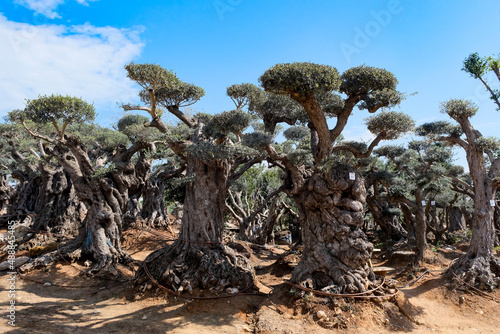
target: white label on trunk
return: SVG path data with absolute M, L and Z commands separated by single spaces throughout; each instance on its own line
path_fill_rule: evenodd
M 435 201 L 431 201 L 431 205 L 435 205 Z
M 426 203 L 425 201 L 424 201 L 422 201 L 422 205 L 424 205 L 425 207 Z
M 493 208 L 495 205 L 495 200 L 490 200 L 490 204 Z
M 355 173 L 349 173 L 349 179 L 351 180 L 355 180 Z

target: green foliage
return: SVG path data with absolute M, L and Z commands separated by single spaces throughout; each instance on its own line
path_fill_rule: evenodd
M 500 141 L 498 138 L 492 137 L 481 137 L 476 139 L 475 143 L 477 148 L 478 149 L 484 152 L 489 151 L 495 152 L 496 151 L 500 150 Z
M 448 168 L 448 174 L 451 176 L 453 176 L 457 177 L 463 175 L 465 170 L 464 171 L 464 167 L 459 165 L 454 165 Z
M 126 146 L 130 145 L 130 140 L 125 134 L 96 124 L 90 124 L 82 123 L 80 124 L 76 124 L 69 126 L 67 132 L 68 132 L 76 136 L 84 144 L 89 147 L 93 147 L 97 144 L 105 150 L 111 152 L 121 145 Z
M 181 123 L 175 126 L 170 126 L 168 127 L 169 131 L 168 140 L 175 141 L 187 140 L 193 135 L 194 131 L 194 129 L 190 128 L 190 127 L 183 123 Z
M 258 165 L 255 165 L 250 168 L 237 180 L 231 185 L 232 189 L 239 192 L 244 192 L 248 197 L 250 207 L 253 207 L 254 201 L 256 200 L 253 195 L 256 193 L 263 197 L 267 196 L 270 193 L 281 186 L 284 176 L 279 169 L 273 168 L 271 169 L 262 164 Z
M 55 94 L 48 96 L 39 96 L 38 99 L 31 100 L 27 100 L 27 106 L 20 116 L 26 119 L 31 120 L 36 123 L 60 122 L 67 123 L 77 123 L 92 122 L 96 116 L 94 108 L 92 105 L 79 98 L 68 96 L 56 95 Z
M 284 135 L 287 140 L 301 141 L 303 139 L 309 136 L 310 136 L 310 131 L 311 130 L 306 127 L 302 126 L 293 126 L 295 127 L 291 127 L 284 131 L 283 135 Z
M 440 104 L 440 112 L 448 114 L 452 118 L 456 120 L 464 117 L 469 118 L 475 115 L 478 109 L 478 107 L 472 102 L 467 100 L 455 99 L 451 99 L 448 101 Z
M 185 83 L 180 81 L 174 85 L 162 87 L 155 92 L 155 97 L 158 103 L 159 103 L 165 107 L 175 106 L 180 107 L 184 107 L 192 105 L 201 99 L 205 95 L 205 91 L 201 88 L 193 84 Z M 142 91 L 140 95 L 143 102 L 148 103 L 150 102 L 150 96 L 148 92 Z
M 411 117 L 401 112 L 391 111 L 381 112 L 375 115 L 365 119 L 367 126 L 368 130 L 372 133 L 377 135 L 380 134 L 384 134 L 384 139 L 391 140 L 396 139 L 405 134 L 413 130 L 415 124 Z
M 147 117 L 140 115 L 129 114 L 124 116 L 118 121 L 117 126 L 118 131 L 119 131 L 125 135 L 133 142 L 150 142 L 158 140 L 164 139 L 164 137 L 156 128 L 145 126 L 149 123 L 149 119 Z
M 362 65 L 346 70 L 341 77 L 342 82 L 340 86 L 340 92 L 344 93 L 349 96 L 360 95 L 376 92 L 380 97 L 391 98 L 392 94 L 388 92 L 395 90 L 398 82 L 394 75 L 390 72 L 384 69 L 383 69 Z
M 324 113 L 327 117 L 334 117 L 338 115 L 344 109 L 345 103 L 341 96 L 337 94 L 333 93 L 320 93 L 315 96 L 322 109 Z
M 284 118 L 288 118 L 293 123 L 298 120 L 302 122 L 308 122 L 308 117 L 303 108 L 298 102 L 285 95 L 279 95 L 268 92 L 261 92 L 258 94 L 254 94 L 249 103 L 249 111 L 263 119 L 265 121 L 271 121 L 279 119 L 283 121 Z
M 459 137 L 464 133 L 459 125 L 454 125 L 447 121 L 434 121 L 436 122 L 425 123 L 420 126 L 416 128 L 416 134 L 420 136 L 427 136 L 431 137 L 436 136 L 440 136 L 444 135 L 445 136 Z
M 384 90 L 374 91 L 370 93 L 370 94 L 366 96 L 359 106 L 359 109 L 365 109 L 370 112 L 380 106 L 387 107 L 393 107 L 399 104 L 402 100 L 404 96 L 403 94 L 399 92 L 392 89 L 382 89 Z
M 374 154 L 378 156 L 382 156 L 394 159 L 401 156 L 406 150 L 403 146 L 397 145 L 384 145 L 374 150 Z
M 231 133 L 239 135 L 249 126 L 250 122 L 250 115 L 242 110 L 236 109 L 238 110 L 225 111 L 216 115 L 211 118 L 203 129 L 204 136 L 211 138 L 215 138 L 224 137 Z
M 351 147 L 356 149 L 361 152 L 366 152 L 368 148 L 367 144 L 363 142 L 353 141 L 342 141 L 344 142 L 340 142 L 339 145 Z
M 473 78 L 477 79 L 485 75 L 490 68 L 489 59 L 485 57 L 481 58 L 477 52 L 469 55 L 464 61 L 462 70 L 468 73 Z
M 266 71 L 259 79 L 259 81 L 265 90 L 276 94 L 289 95 L 295 99 L 304 99 L 318 94 L 331 92 L 338 89 L 340 82 L 338 72 L 336 68 L 326 65 L 321 65 L 305 62 L 295 62 L 275 65 Z
M 213 116 L 213 115 L 207 113 L 199 112 L 197 113 L 193 116 L 201 122 L 205 124 L 206 124 L 210 121 Z
M 238 109 L 242 107 L 247 104 L 250 99 L 256 99 L 262 92 L 258 87 L 252 84 L 246 83 L 241 84 L 236 84 L 231 86 L 227 88 L 226 93 L 232 100 L 235 104 Z
M 144 126 L 144 124 L 148 123 L 149 119 L 146 117 L 141 115 L 133 114 L 129 114 L 124 116 L 119 120 L 117 124 L 117 128 L 120 132 L 124 132 L 128 130 L 126 129 L 131 126 L 141 125 Z
M 238 144 L 234 145 L 224 145 L 226 144 L 219 145 L 209 142 L 204 141 L 200 141 L 191 145 L 186 149 L 186 153 L 195 156 L 200 159 L 207 161 L 217 161 L 233 159 L 237 157 L 244 157 L 249 158 L 258 155 L 258 151 L 254 150 L 249 147 Z
M 127 77 L 136 82 L 144 89 L 147 90 L 151 89 L 155 90 L 164 87 L 169 87 L 178 83 L 179 83 L 179 80 L 174 73 L 163 68 L 159 65 L 155 64 L 136 64 L 132 62 L 124 67 L 127 72 Z
M 297 166 L 304 166 L 308 168 L 310 168 L 315 165 L 314 164 L 314 158 L 312 153 L 311 150 L 299 149 L 297 149 L 290 152 L 287 155 L 288 160 L 294 165 Z
M 271 135 L 263 132 L 259 132 L 255 132 L 242 135 L 242 144 L 251 148 L 258 150 L 262 149 L 267 146 L 272 144 L 275 138 Z

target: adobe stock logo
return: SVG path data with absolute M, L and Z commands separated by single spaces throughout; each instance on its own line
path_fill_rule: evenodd
M 223 21 L 224 19 L 224 14 L 229 11 L 231 12 L 244 1 L 242 0 L 214 0 L 213 5 L 218 15 L 220 20 Z
M 348 62 L 351 62 L 351 58 L 353 54 L 359 54 L 362 50 L 370 45 L 371 41 L 381 33 L 383 29 L 391 23 L 393 16 L 399 14 L 404 9 L 401 6 L 401 1 L 397 0 L 390 0 L 387 5 L 386 9 L 384 9 L 377 11 L 371 10 L 370 14 L 373 19 L 366 23 L 363 29 L 356 27 L 354 28 L 355 34 L 352 43 L 341 42 L 340 48 L 344 56 Z

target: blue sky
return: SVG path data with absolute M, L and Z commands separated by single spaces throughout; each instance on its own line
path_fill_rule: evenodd
M 0 116 L 15 108 L 22 108 L 24 98 L 34 98 L 40 94 L 60 93 L 80 96 L 95 104 L 99 114 L 98 121 L 108 126 L 122 115 L 117 103 L 134 100 L 138 89 L 125 77 L 123 66 L 131 61 L 157 63 L 176 72 L 180 79 L 205 88 L 206 95 L 193 109 L 213 113 L 234 108 L 225 94 L 226 87 L 234 83 L 255 82 L 268 67 L 281 62 L 308 61 L 335 66 L 340 72 L 361 64 L 385 68 L 395 74 L 400 81 L 399 90 L 409 93 L 419 92 L 402 103 L 400 109 L 413 117 L 418 123 L 448 118 L 438 112 L 439 102 L 452 98 L 469 98 L 481 107 L 473 122 L 485 135 L 496 135 L 500 124 L 498 113 L 479 82 L 471 78 L 461 70 L 463 59 L 473 51 L 484 55 L 500 54 L 500 1 L 418 1 L 412 0 L 348 1 L 343 0 L 311 1 L 211 0 L 207 1 L 57 0 L 3 0 L 0 7 Z M 362 122 L 367 113 L 356 110 L 345 132 L 349 139 L 365 139 L 369 137 Z

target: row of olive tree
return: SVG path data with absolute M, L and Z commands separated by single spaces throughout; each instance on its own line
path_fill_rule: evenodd
M 234 197 L 238 179 L 254 165 L 265 161 L 282 171 L 283 184 L 267 194 L 275 196 L 282 191 L 293 199 L 298 210 L 303 246 L 303 256 L 292 277 L 292 282 L 317 289 L 329 288 L 335 292 L 365 292 L 379 281 L 368 264 L 373 247 L 362 230 L 367 192 L 359 161 L 369 158 L 382 140 L 393 140 L 412 130 L 414 125 L 410 117 L 400 112 L 378 110 L 397 106 L 404 96 L 396 90 L 397 80 L 393 74 L 383 69 L 361 66 L 350 69 L 340 75 L 334 67 L 309 63 L 278 64 L 268 70 L 259 78 L 262 88 L 249 84 L 233 85 L 226 90 L 237 109 L 213 115 L 201 114 L 191 115 L 183 109 L 197 102 L 205 94 L 202 88 L 181 81 L 171 72 L 157 65 L 132 63 L 126 66 L 128 77 L 139 85 L 142 105 L 123 105 L 125 110 L 147 112 L 151 118 L 136 115 L 125 118 L 115 131 L 100 129 L 102 137 L 89 139 L 83 138 L 78 124 L 93 121 L 94 111 L 92 106 L 79 99 L 55 95 L 42 97 L 28 102 L 24 110 L 11 112 L 10 121 L 24 128 L 40 148 L 33 155 L 60 166 L 88 212 L 76 238 L 61 248 L 62 254 L 74 257 L 84 254 L 95 259 L 94 271 L 110 270 L 119 261 L 126 263 L 131 259 L 121 248 L 121 234 L 127 214 L 134 216 L 134 202 L 140 194 L 155 194 L 146 205 L 155 216 L 164 214 L 161 197 L 163 181 L 173 177 L 185 185 L 184 212 L 178 240 L 173 244 L 152 253 L 137 273 L 138 282 L 142 282 L 152 275 L 163 284 L 177 291 L 201 288 L 219 292 L 231 287 L 244 288 L 252 285 L 254 272 L 248 260 L 222 243 L 225 211 L 229 207 L 247 230 L 252 215 L 259 215 L 248 211 L 237 213 L 241 206 Z M 500 164 L 493 151 L 497 142 L 483 139 L 467 120 L 475 113 L 474 107 L 463 101 L 451 100 L 442 109 L 458 122 L 461 128 L 441 122 L 419 126 L 418 133 L 434 141 L 445 141 L 460 145 L 467 151 L 476 213 L 472 226 L 473 242 L 467 256 L 456 262 L 452 270 L 466 272 L 468 281 L 490 287 L 498 280 L 498 260 L 493 257 L 494 229 L 492 207 L 484 204 L 494 198 Z M 420 261 L 425 251 L 426 212 L 429 208 L 430 196 L 445 186 L 439 176 L 447 174 L 462 186 L 466 185 L 451 164 L 449 150 L 435 144 L 414 141 L 405 153 L 396 147 L 383 147 L 374 152 L 392 161 L 393 185 L 386 187 L 387 199 L 400 205 L 408 220 L 416 220 L 415 234 Z M 341 135 L 355 107 L 377 115 L 367 118 L 367 128 L 375 136 L 370 144 L 342 141 Z M 169 164 L 153 173 L 151 168 L 159 146 L 164 147 L 163 157 L 168 156 Z M 291 126 L 285 133 L 288 143 L 274 144 L 275 132 L 281 122 Z M 178 118 L 179 124 L 172 126 L 165 124 L 161 117 L 166 111 Z M 404 183 L 413 194 L 411 202 L 397 187 Z M 369 179 L 372 184 L 384 185 L 382 177 Z M 44 263 L 58 256 L 54 253 L 39 260 Z M 491 160 L 486 174 L 485 156 Z M 251 124 L 255 131 L 244 134 Z M 251 123 L 257 116 L 260 122 Z M 160 191 L 146 191 L 152 187 Z

